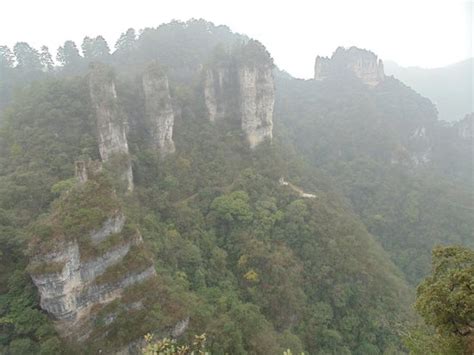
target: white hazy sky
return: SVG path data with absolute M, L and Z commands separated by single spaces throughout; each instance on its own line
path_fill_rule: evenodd
M 109 0 L 3 0 L 1 6 L 3 15 L 0 24 L 0 44 L 12 45 L 18 41 L 25 41 L 38 48 L 44 44 L 50 47 L 52 53 L 66 40 L 72 39 L 80 46 L 84 36 L 103 35 L 108 41 L 111 49 L 120 34 L 130 27 L 137 29 L 156 26 L 174 19 L 204 18 L 215 23 L 228 25 L 233 31 L 243 33 L 261 41 L 271 53 L 279 67 L 298 77 L 311 77 L 313 73 L 313 63 L 316 55 L 331 55 L 337 46 L 356 46 L 372 50 L 384 60 L 392 60 L 404 66 L 438 67 L 450 64 L 473 56 L 473 1 L 457 0 L 279 0 L 268 1 L 248 0 Z

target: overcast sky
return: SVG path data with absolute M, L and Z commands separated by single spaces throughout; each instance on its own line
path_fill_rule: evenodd
M 156 26 L 174 19 L 204 18 L 215 23 L 228 25 L 233 31 L 243 33 L 261 41 L 271 53 L 279 67 L 298 77 L 311 77 L 313 73 L 313 63 L 316 55 L 331 55 L 337 46 L 356 46 L 372 50 L 384 60 L 392 60 L 404 66 L 438 67 L 450 64 L 473 56 L 472 47 L 473 1 L 457 0 L 344 0 L 274 0 L 270 1 L 246 0 L 229 1 L 225 0 L 107 0 L 7 0 L 1 2 L 2 16 L 0 23 L 0 44 L 12 45 L 18 41 L 25 41 L 38 48 L 45 43 L 53 53 L 66 40 L 72 39 L 80 46 L 84 36 L 103 35 L 108 41 L 111 49 L 120 34 L 130 27 L 137 29 Z

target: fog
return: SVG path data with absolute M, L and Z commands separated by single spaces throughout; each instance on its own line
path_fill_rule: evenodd
M 2 8 L 3 17 L 0 23 L 0 44 L 13 46 L 15 42 L 24 41 L 38 48 L 44 44 L 53 52 L 66 40 L 73 39 L 79 46 L 85 36 L 103 35 L 112 47 L 120 34 L 131 26 L 138 30 L 147 27 L 155 27 L 162 23 L 175 19 L 203 18 L 216 24 L 225 24 L 234 31 L 246 34 L 261 41 L 269 50 L 279 67 L 298 77 L 312 77 L 315 55 L 331 55 L 337 46 L 356 46 L 372 50 L 385 60 L 392 60 L 403 66 L 439 67 L 463 60 L 472 56 L 472 1 L 449 0 L 441 1 L 426 0 L 418 1 L 301 1 L 258 2 L 248 0 L 234 1 L 199 1 L 179 0 L 168 2 L 139 0 L 133 1 L 92 1 L 70 2 L 55 0 L 40 1 L 22 0 L 13 2 L 4 2 Z

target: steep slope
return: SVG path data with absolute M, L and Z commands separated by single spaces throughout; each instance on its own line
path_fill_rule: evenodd
M 156 63 L 149 66 L 143 77 L 143 88 L 145 96 L 145 107 L 148 123 L 148 128 L 151 133 L 152 148 L 159 151 L 162 156 L 175 152 L 175 147 L 173 139 L 174 113 L 172 106 L 169 88 L 168 79 L 158 64 Z
M 289 347 L 296 350 L 347 352 L 351 350 L 399 348 L 400 344 L 395 332 L 395 325 L 406 320 L 410 294 L 399 273 L 377 244 L 331 189 L 329 184 L 284 147 L 266 141 L 252 150 L 241 136 L 241 128 L 216 125 L 208 120 L 208 112 L 194 105 L 203 95 L 200 85 L 194 97 L 183 90 L 174 92 L 180 111 L 175 128 L 176 154 L 161 158 L 147 151 L 148 144 L 134 148 L 135 189 L 123 208 L 119 201 L 128 195 L 114 195 L 113 188 L 120 179 L 107 181 L 106 175 L 114 176 L 114 165 L 104 163 L 104 171 L 92 176 L 83 163 L 78 168 L 79 185 L 71 187 L 72 172 L 63 174 L 58 184 L 53 170 L 46 170 L 52 177 L 33 186 L 47 192 L 54 185 L 52 195 L 64 191 L 49 214 L 40 218 L 34 227 L 30 271 L 42 297 L 41 306 L 52 315 L 64 338 L 71 335 L 75 341 L 83 339 L 95 349 L 112 349 L 130 342 L 150 330 L 163 334 L 170 333 L 178 321 L 189 319 L 189 334 L 205 331 L 209 335 L 211 349 L 216 353 L 278 353 Z M 44 138 L 30 145 L 20 139 L 24 130 L 37 117 L 29 110 L 32 105 L 16 105 L 10 117 L 21 116 L 23 120 L 9 126 L 8 139 L 3 141 L 7 157 L 17 154 L 11 142 L 21 143 L 22 151 L 34 173 L 45 168 L 40 163 L 57 141 Z M 27 102 L 40 100 L 48 107 L 52 101 L 60 108 L 69 104 L 66 91 L 49 91 L 60 84 L 52 81 L 33 97 L 30 91 L 25 92 Z M 279 184 L 281 175 L 318 196 L 313 199 L 301 198 L 300 194 Z M 144 247 L 150 251 L 158 271 L 156 276 L 150 271 L 146 280 L 159 279 L 154 284 L 139 280 L 151 262 L 140 256 Z M 36 122 L 38 131 L 64 118 L 57 115 L 45 115 L 44 123 Z M 16 179 L 22 161 L 8 160 L 12 179 Z M 139 222 L 145 245 L 140 241 L 135 228 L 127 223 L 133 219 Z M 81 86 L 85 106 L 91 107 L 86 84 Z M 95 117 L 93 113 L 77 117 L 77 124 Z M 67 158 L 81 157 L 81 150 L 75 147 Z M 96 130 L 91 123 L 86 131 L 93 135 Z M 71 135 L 74 131 L 66 125 L 62 128 Z M 118 99 L 124 91 L 117 89 Z M 133 96 L 122 102 L 134 101 Z
M 119 161 L 121 163 L 115 165 L 116 172 L 124 182 L 125 188 L 129 191 L 133 191 L 133 174 L 129 154 L 127 135 L 127 119 L 123 114 L 118 104 L 113 71 L 104 64 L 94 63 L 89 78 L 90 96 L 95 112 L 97 127 L 97 134 L 99 151 L 103 162 Z
M 62 337 L 74 342 L 83 342 L 94 339 L 94 347 L 99 347 L 110 330 L 115 326 L 114 322 L 122 317 L 121 313 L 127 313 L 127 318 L 132 319 L 134 313 L 140 313 L 143 318 L 156 299 L 153 293 L 135 293 L 133 289 L 146 287 L 151 291 L 156 281 L 156 274 L 151 255 L 146 251 L 140 232 L 126 217 L 120 202 L 103 172 L 100 163 L 88 162 L 78 162 L 77 167 L 78 182 L 55 202 L 50 215 L 42 218 L 34 228 L 34 236 L 30 243 L 30 260 L 29 271 L 40 295 L 40 306 L 54 318 L 56 329 Z M 139 339 L 147 328 L 137 328 L 136 324 L 121 321 L 119 326 L 129 328 L 129 341 Z M 122 339 L 116 341 L 114 348 L 126 345 Z M 97 323 L 103 323 L 101 333 L 97 333 Z M 144 326 L 153 331 L 152 322 Z M 119 301 L 120 307 L 110 307 Z
M 17 245 L 7 245 L 18 253 L 30 242 L 29 269 L 41 295 L 41 303 L 28 302 L 28 308 L 42 307 L 60 331 L 62 338 L 87 339 L 92 351 L 111 352 L 134 341 L 148 331 L 188 339 L 194 334 L 206 332 L 212 354 L 277 354 L 290 347 L 293 352 L 359 354 L 403 351 L 398 330 L 410 320 L 411 291 L 393 260 L 412 281 L 425 272 L 412 255 L 422 255 L 433 242 L 427 238 L 429 223 L 435 219 L 441 242 L 449 235 L 464 243 L 470 221 L 455 208 L 449 212 L 458 215 L 452 224 L 441 225 L 452 218 L 440 203 L 436 213 L 423 213 L 420 204 L 435 205 L 414 175 L 435 159 L 432 142 L 437 128 L 434 106 L 394 79 L 386 78 L 370 86 L 359 75 L 339 76 L 318 81 L 301 81 L 278 75 L 274 86 L 271 56 L 261 44 L 204 21 L 173 22 L 144 32 L 138 37 L 124 37 L 116 53 L 107 58 L 112 66 L 94 79 L 80 66 L 58 68 L 58 78 L 34 84 L 20 93 L 7 111 L 1 133 L 0 185 L 2 214 Z M 34 348 L 43 346 L 38 328 L 24 334 L 11 296 L 0 315 L 14 320 L 1 346 L 9 352 L 20 341 L 29 341 Z M 105 146 L 125 154 L 125 161 L 106 158 Z M 21 261 L 4 263 L 7 269 L 25 270 L 26 257 L 18 256 Z M 146 68 L 158 59 L 161 70 L 146 78 Z M 103 160 L 103 171 L 95 173 L 90 161 Z M 114 139 L 101 139 L 103 121 Z M 123 188 L 133 168 L 133 189 Z M 174 144 L 174 154 L 155 153 Z M 78 183 L 73 172 L 74 161 L 85 162 L 78 165 Z M 412 222 L 401 229 L 399 216 Z M 412 184 L 400 194 L 400 181 Z M 439 193 L 432 184 L 427 191 L 438 197 Z M 403 262 L 403 257 L 414 261 L 413 267 Z M 15 295 L 16 289 L 6 286 L 9 295 Z
M 277 82 L 276 125 L 281 127 L 285 139 L 294 143 L 310 161 L 333 177 L 335 183 L 350 200 L 354 209 L 362 219 L 370 232 L 376 235 L 411 282 L 416 283 L 429 271 L 430 249 L 438 243 L 456 243 L 472 246 L 473 235 L 472 210 L 472 154 L 473 140 L 460 137 L 461 125 L 452 127 L 437 121 L 436 111 L 432 103 L 393 78 L 387 78 L 374 88 L 367 87 L 361 79 L 352 75 L 339 74 L 322 81 L 293 79 L 279 74 Z
M 231 120 L 237 118 L 240 123 L 241 128 L 249 145 L 252 149 L 266 140 L 271 140 L 273 132 L 273 110 L 275 97 L 273 75 L 273 60 L 262 44 L 251 39 L 249 42 L 229 53 L 217 53 L 211 59 L 205 70 L 203 84 L 204 100 L 211 122 L 224 119 Z
M 450 122 L 460 120 L 467 114 L 474 111 L 473 102 L 473 77 L 474 59 L 471 58 L 464 61 L 444 67 L 431 69 L 426 69 L 414 67 L 402 67 L 393 62 L 387 62 L 385 68 L 387 74 L 395 77 L 411 87 L 418 92 L 432 100 L 438 110 L 440 119 Z

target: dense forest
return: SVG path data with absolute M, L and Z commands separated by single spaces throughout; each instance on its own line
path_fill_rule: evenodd
M 294 354 L 393 354 L 414 353 L 467 354 L 473 347 L 474 216 L 472 115 L 452 125 L 438 120 L 436 106 L 392 76 L 373 88 L 346 74 L 322 81 L 296 79 L 276 67 L 262 43 L 203 20 L 189 20 L 136 31 L 130 28 L 119 37 L 112 51 L 103 37 L 85 38 L 80 46 L 69 40 L 57 50 L 56 62 L 47 47 L 36 49 L 20 41 L 12 49 L 0 45 L 0 353 L 11 354 L 111 353 L 138 348 L 146 333 L 157 339 L 173 336 L 178 343 L 192 343 L 195 335 L 205 334 L 205 349 L 213 354 Z M 90 281 L 90 290 L 113 285 L 123 292 L 111 302 L 102 299 L 91 306 L 88 324 L 75 323 L 73 336 L 60 329 L 68 320 L 55 318 L 40 299 L 38 275 L 66 273 L 67 262 L 45 257 L 77 242 L 82 264 L 127 245 L 127 255 Z M 262 89 L 255 97 L 272 97 L 273 87 L 264 84 L 274 75 L 275 103 L 272 121 L 254 129 L 265 138 L 254 149 L 246 140 L 238 118 L 253 74 Z M 99 116 L 120 121 L 117 130 L 124 137 L 127 150 L 105 160 Z M 121 277 L 151 269 L 153 274 L 146 282 L 117 287 Z M 167 151 L 152 142 L 172 117 L 174 121 Z M 123 225 L 104 241 L 99 233 L 112 217 Z M 209 88 L 215 88 L 216 122 L 209 120 Z M 167 119 L 155 127 L 151 119 L 158 113 Z M 123 177 L 133 169 L 133 188 Z M 101 239 L 96 243 L 87 238 L 91 230 Z M 81 181 L 79 162 L 86 167 Z

